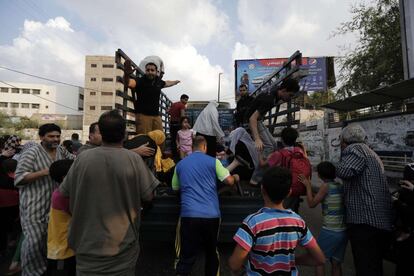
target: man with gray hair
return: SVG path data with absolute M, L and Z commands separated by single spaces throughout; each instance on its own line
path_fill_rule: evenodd
M 367 146 L 366 142 L 367 136 L 364 129 L 359 124 L 351 124 L 343 129 L 341 135 L 341 159 L 337 168 L 337 176 L 343 180 L 344 186 L 344 199 L 346 210 L 346 220 L 349 238 L 351 244 L 356 272 L 356 276 L 369 275 L 383 275 L 382 266 L 382 258 L 389 244 L 390 236 L 392 228 L 392 206 L 390 193 L 382 162 L 376 153 Z

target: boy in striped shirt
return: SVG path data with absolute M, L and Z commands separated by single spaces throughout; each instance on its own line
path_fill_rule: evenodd
M 325 261 L 325 257 L 302 218 L 297 214 L 290 210 L 283 207 L 283 201 L 289 194 L 291 190 L 291 174 L 289 170 L 279 167 L 272 167 L 267 170 L 263 176 L 261 189 L 264 202 L 264 207 L 246 218 L 236 233 L 234 239 L 237 244 L 232 255 L 229 260 L 229 265 L 232 271 L 236 273 L 240 271 L 247 258 L 246 271 L 247 275 L 284 275 L 295 276 L 299 275 L 296 265 L 306 265 L 313 266 L 322 265 Z M 305 247 L 307 253 L 295 257 L 295 249 L 299 246 Z

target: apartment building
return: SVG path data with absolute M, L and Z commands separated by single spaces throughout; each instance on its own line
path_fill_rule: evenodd
M 83 89 L 74 87 L 64 86 L 58 86 L 30 83 L 7 82 L 0 85 L 0 111 L 12 116 L 23 116 L 30 117 L 35 114 L 55 114 L 76 115 L 80 115 L 83 108 Z
M 114 56 L 86 56 L 85 63 L 85 82 L 84 105 L 83 128 L 83 140 L 87 140 L 89 125 L 98 120 L 100 115 L 104 112 L 115 108 L 115 103 L 121 103 L 121 98 L 116 96 L 116 91 L 124 89 L 122 83 L 117 83 L 116 78 L 118 76 L 122 76 L 122 71 L 116 68 Z

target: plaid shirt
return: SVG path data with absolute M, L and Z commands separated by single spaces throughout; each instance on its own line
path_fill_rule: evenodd
M 349 145 L 343 150 L 340 163 L 337 168 L 337 176 L 343 180 L 344 186 L 344 200 L 346 208 L 346 222 L 356 224 L 366 224 L 379 229 L 388 230 L 392 229 L 392 209 L 391 197 L 383 166 L 381 161 L 375 152 L 370 149 L 367 145 L 359 143 Z

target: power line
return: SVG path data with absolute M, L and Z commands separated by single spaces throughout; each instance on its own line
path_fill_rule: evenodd
M 80 112 L 78 109 L 74 109 L 74 108 L 67 106 L 63 104 L 61 104 L 52 100 L 39 96 L 35 94 L 30 94 L 32 95 L 47 101 L 50 102 L 55 103 L 53 104 L 59 105 L 64 107 L 75 111 Z M 11 87 L 15 88 L 20 89 L 20 88 L 8 83 L 4 81 L 0 80 L 0 82 L 1 82 Z
M 17 73 L 40 79 L 45 80 L 51 82 L 57 83 L 73 87 L 82 89 L 87 90 L 98 92 L 114 92 L 112 91 L 104 91 L 90 88 L 86 88 L 81 86 L 65 82 L 52 79 L 24 72 L 14 69 L 6 67 L 0 65 L 0 68 Z
M 17 73 L 29 76 L 36 78 L 41 79 L 48 81 L 53 82 L 70 86 L 78 88 L 83 88 L 83 87 L 76 85 L 64 82 L 51 79 L 35 75 L 27 73 L 17 70 L 9 68 L 2 66 L 0 66 L 0 68 Z

